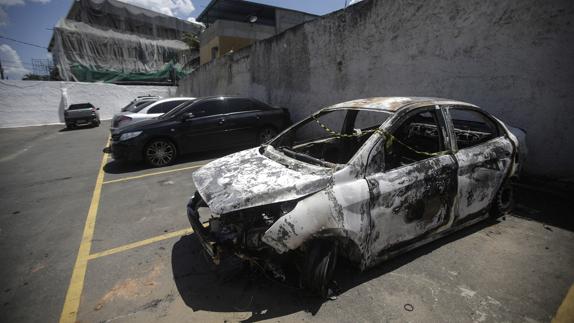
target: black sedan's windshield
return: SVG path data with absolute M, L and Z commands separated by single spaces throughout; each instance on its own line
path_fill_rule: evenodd
M 295 126 L 271 142 L 272 146 L 289 157 L 313 164 L 321 164 L 327 166 L 331 166 L 335 164 L 346 164 L 364 143 L 392 114 L 382 111 L 350 109 L 324 110 L 310 117 L 301 123 Z

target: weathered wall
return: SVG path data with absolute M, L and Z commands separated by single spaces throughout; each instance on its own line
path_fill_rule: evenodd
M 279 106 L 289 107 L 295 121 L 323 106 L 350 99 L 377 96 L 431 96 L 451 98 L 475 103 L 512 125 L 527 130 L 530 156 L 526 166 L 527 172 L 574 180 L 574 145 L 569 142 L 574 136 L 574 115 L 571 105 L 574 100 L 574 2 L 567 0 L 456 1 L 452 0 L 426 1 L 402 1 L 366 0 L 356 5 L 291 29 L 275 37 L 258 42 L 249 47 L 203 66 L 182 83 L 179 90 L 182 94 L 198 96 L 222 94 L 249 95 Z
M 100 109 L 100 119 L 109 119 L 123 107 L 136 97 L 142 95 L 159 95 L 163 97 L 169 97 L 176 93 L 175 87 L 142 86 L 122 86 L 109 84 L 64 82 L 28 81 L 0 81 L 0 128 L 30 126 L 63 123 L 63 109 L 70 104 L 89 102 Z

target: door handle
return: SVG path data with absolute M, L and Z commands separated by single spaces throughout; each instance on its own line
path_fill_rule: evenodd
M 223 125 L 225 123 L 225 119 L 220 119 L 218 123 L 219 125 Z
M 257 120 L 261 119 L 261 116 L 259 115 L 257 115 L 255 116 Z

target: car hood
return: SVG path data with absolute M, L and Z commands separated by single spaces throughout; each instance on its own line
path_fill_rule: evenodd
M 218 159 L 207 164 L 193 174 L 193 181 L 198 191 L 213 213 L 222 214 L 253 207 L 292 200 L 314 193 L 328 186 L 332 178 L 332 169 L 311 165 L 282 156 L 278 152 L 272 155 L 268 153 L 262 154 L 258 148 L 253 148 Z

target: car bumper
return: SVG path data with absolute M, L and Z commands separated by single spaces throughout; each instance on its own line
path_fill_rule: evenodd
M 112 141 L 111 145 L 103 149 L 103 152 L 106 153 L 111 154 L 114 160 L 137 161 L 142 161 L 142 145 L 136 142 L 128 142 L 130 141 L 122 142 L 116 142 Z
M 71 119 L 65 119 L 65 123 L 68 124 L 87 124 L 92 123 L 99 120 L 98 116 L 85 116 L 87 117 L 83 117 Z
M 203 248 L 213 261 L 214 263 L 218 264 L 220 259 L 220 251 L 217 247 L 216 244 L 209 231 L 208 228 L 204 227 L 200 220 L 198 211 L 199 207 L 205 203 L 197 191 L 190 201 L 187 206 L 187 216 L 193 230 Z

